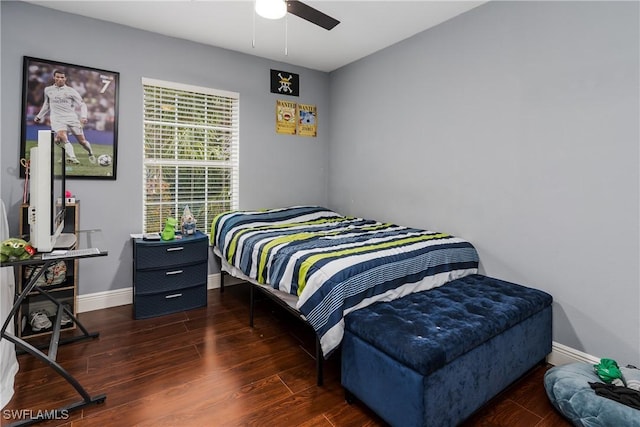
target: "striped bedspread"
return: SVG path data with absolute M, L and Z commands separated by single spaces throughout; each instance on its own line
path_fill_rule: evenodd
M 369 305 L 377 301 L 389 301 L 406 295 L 440 286 L 449 281 L 478 272 L 478 255 L 471 243 L 451 235 L 359 218 L 343 216 L 326 208 L 314 206 L 300 206 L 259 211 L 233 211 L 218 215 L 212 222 L 211 242 L 227 263 L 258 283 L 298 296 L 297 308 L 318 334 L 324 355 L 330 354 L 342 340 L 344 324 L 343 317 L 352 311 Z

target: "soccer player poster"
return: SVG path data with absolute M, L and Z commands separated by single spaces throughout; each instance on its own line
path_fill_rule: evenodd
M 53 131 L 55 142 L 64 147 L 66 154 L 66 178 L 105 179 L 116 180 L 118 101 L 119 73 L 60 62 L 28 57 L 24 57 L 23 74 L 22 125 L 20 158 L 29 161 L 30 148 L 36 144 L 38 131 L 44 129 Z M 21 177 L 25 176 L 25 170 L 21 167 Z

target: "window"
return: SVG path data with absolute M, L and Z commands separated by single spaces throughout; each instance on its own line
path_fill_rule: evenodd
M 238 208 L 239 94 L 143 78 L 144 139 L 143 166 L 143 233 L 161 231 L 167 218 L 174 217 L 179 221 L 187 204 L 196 219 L 198 229 L 208 232 L 213 217 L 219 213 Z

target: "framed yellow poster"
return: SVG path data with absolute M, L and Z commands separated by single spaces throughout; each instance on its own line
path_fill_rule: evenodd
M 282 100 L 277 100 L 276 109 L 276 132 L 281 134 L 296 135 L 296 103 Z
M 303 136 L 317 137 L 317 110 L 315 105 L 298 104 L 297 113 L 298 131 L 298 135 Z

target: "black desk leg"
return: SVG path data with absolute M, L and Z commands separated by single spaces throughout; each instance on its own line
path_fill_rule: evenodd
M 62 417 L 72 411 L 94 404 L 104 403 L 106 397 L 105 393 L 91 397 L 75 378 L 70 374 L 56 361 L 57 349 L 58 349 L 62 314 L 61 308 L 69 314 L 83 332 L 83 336 L 73 338 L 77 340 L 97 336 L 97 334 L 90 334 L 77 318 L 58 301 L 41 288 L 35 285 L 37 280 L 55 260 L 47 260 L 42 266 L 40 270 L 29 282 L 15 299 L 14 304 L 1 328 L 0 339 L 5 339 L 13 343 L 17 350 L 21 350 L 29 353 L 46 364 L 67 381 L 81 396 L 82 400 L 50 411 L 44 411 L 36 417 L 15 422 L 9 426 L 25 426 L 52 419 L 52 417 Z M 45 354 L 33 345 L 7 331 L 10 320 L 14 318 L 20 306 L 28 294 L 34 290 L 43 295 L 58 307 L 58 312 L 56 318 L 56 323 L 52 332 L 52 337 L 49 346 L 49 355 Z
M 76 336 L 64 339 L 59 343 L 64 344 L 74 342 L 85 339 L 98 337 L 99 333 L 95 332 L 91 334 L 86 328 L 73 313 L 69 310 L 61 303 L 52 296 L 45 290 L 40 287 L 36 286 L 34 288 L 41 294 L 47 298 L 54 304 L 58 307 L 58 313 L 61 317 L 62 312 L 61 309 L 68 314 L 74 324 L 76 324 L 84 334 L 80 336 Z
M 66 413 L 94 404 L 99 404 L 104 402 L 106 398 L 105 393 L 91 397 L 88 393 L 73 376 L 66 371 L 62 366 L 55 361 L 27 342 L 16 337 L 6 332 L 1 337 L 13 343 L 17 346 L 29 353 L 49 366 L 67 381 L 76 390 L 83 400 L 71 404 L 54 410 L 56 414 L 64 415 Z M 20 426 L 29 425 L 46 420 L 47 416 L 51 417 L 51 411 L 46 411 L 38 417 L 20 421 L 10 424 L 10 426 Z

